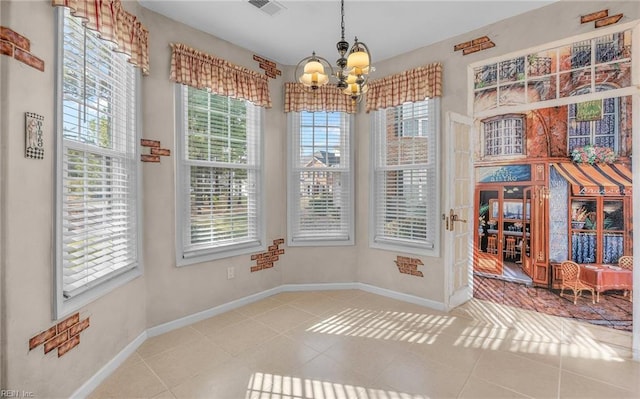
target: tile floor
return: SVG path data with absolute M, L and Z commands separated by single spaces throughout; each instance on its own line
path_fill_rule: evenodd
M 363 399 L 507 398 L 640 398 L 640 363 L 630 360 L 631 337 L 629 333 L 475 299 L 449 313 L 441 312 L 357 290 L 281 293 L 254 303 L 148 340 L 89 397 L 94 398 L 211 398 L 234 399 L 258 398 L 325 399 L 354 398 Z

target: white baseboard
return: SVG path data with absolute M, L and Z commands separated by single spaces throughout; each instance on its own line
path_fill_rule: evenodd
M 339 290 L 356 289 L 360 289 L 360 284 L 355 282 L 349 283 L 319 283 L 297 284 L 285 284 L 278 287 L 279 292 L 291 292 L 314 291 Z
M 280 287 L 277 287 L 270 289 L 235 300 L 194 314 L 190 315 L 147 329 L 147 336 L 152 337 L 166 333 L 195 323 L 237 308 L 257 301 L 281 292 Z
M 73 394 L 70 398 L 85 398 L 120 366 L 146 339 L 178 329 L 231 310 L 257 301 L 282 292 L 337 290 L 358 289 L 375 294 L 423 306 L 441 311 L 445 311 L 444 303 L 429 300 L 412 295 L 401 293 L 367 284 L 353 282 L 351 283 L 324 283 L 302 284 L 286 284 L 238 299 L 230 302 L 147 329 L 129 344 L 78 389 Z
M 130 343 L 96 373 L 71 395 L 72 399 L 78 398 L 78 399 L 87 397 L 120 366 L 124 363 L 124 361 L 136 351 L 146 340 L 148 338 L 147 331 L 144 331 Z
M 358 283 L 358 288 L 364 291 L 398 300 L 423 306 L 440 311 L 446 311 L 446 307 L 444 303 L 430 300 L 409 294 L 402 293 L 371 285 L 362 283 Z

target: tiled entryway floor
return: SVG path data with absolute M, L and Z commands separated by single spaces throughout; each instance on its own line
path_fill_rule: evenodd
M 217 398 L 231 399 L 256 398 L 328 399 L 339 398 L 377 399 L 494 398 L 640 398 L 640 363 L 630 360 L 631 337 L 629 333 L 475 299 L 447 314 L 358 290 L 335 291 L 282 293 L 180 329 L 149 339 L 93 393 L 90 397 Z
M 573 305 L 573 293 L 567 289 L 563 298 L 559 296 L 560 291 L 528 286 L 523 284 L 505 281 L 498 279 L 474 275 L 474 297 L 527 310 L 532 310 L 556 316 L 571 318 L 589 323 L 626 331 L 632 331 L 632 303 L 629 298 L 624 296 L 622 291 L 610 291 L 600 294 L 600 300 L 597 304 L 592 303 L 591 293 L 585 292 Z

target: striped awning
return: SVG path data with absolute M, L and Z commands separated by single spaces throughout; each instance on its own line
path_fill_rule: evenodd
M 585 164 L 578 164 L 570 162 L 553 163 L 552 165 L 571 185 L 573 195 L 590 196 L 632 196 L 632 177 L 631 170 L 627 166 L 616 164 L 597 164 L 593 165 Z

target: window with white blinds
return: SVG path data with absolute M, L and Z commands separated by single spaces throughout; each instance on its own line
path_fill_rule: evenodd
M 374 228 L 370 235 L 371 246 L 386 249 L 397 249 L 427 254 L 436 250 L 435 245 L 438 229 L 438 200 L 439 190 L 437 176 L 438 154 L 438 99 L 431 99 L 420 102 L 408 103 L 395 107 L 376 111 L 373 114 L 373 143 L 372 147 L 373 179 L 371 201 L 371 217 Z
M 69 11 L 64 8 L 60 31 L 61 54 L 59 63 L 60 83 L 58 93 L 58 111 L 61 133 L 58 138 L 57 179 L 57 257 L 58 261 L 57 274 L 58 312 L 64 312 L 65 302 L 70 302 L 104 283 L 109 282 L 130 272 L 139 273 L 138 186 L 136 99 L 136 71 L 123 54 L 113 51 L 113 44 L 102 40 L 92 31 L 85 29 L 80 19 L 70 16 Z M 96 296 L 92 293 L 83 296 Z
M 289 223 L 288 234 L 288 245 L 349 245 L 354 243 L 353 180 L 353 158 L 351 142 L 352 116 L 343 112 L 289 112 L 289 150 L 288 219 Z
M 247 101 L 210 93 L 204 90 L 178 85 L 178 125 L 177 129 L 179 148 L 178 189 L 178 201 L 180 209 L 180 217 L 177 224 L 180 250 L 178 256 L 178 264 L 187 264 L 260 250 L 264 244 L 264 228 L 261 210 L 262 192 L 262 161 L 261 152 L 262 108 Z

